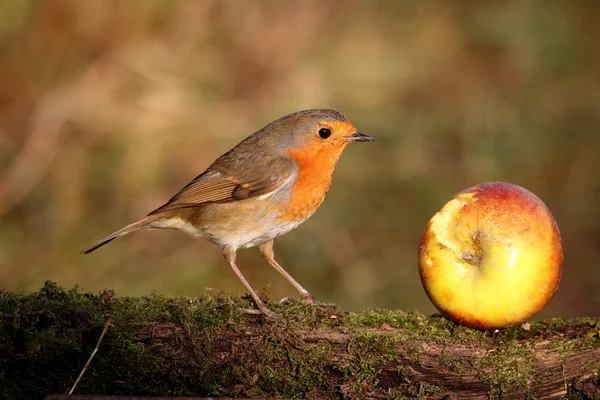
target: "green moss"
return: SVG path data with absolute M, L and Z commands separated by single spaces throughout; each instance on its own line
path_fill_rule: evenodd
M 477 363 L 476 368 L 479 372 L 479 377 L 481 381 L 489 385 L 491 397 L 496 397 L 500 398 L 510 390 L 517 388 L 524 389 L 527 393 L 535 373 L 531 363 L 536 360 L 530 344 L 513 341 L 509 341 L 495 348 L 496 351 L 490 352 Z
M 593 399 L 597 398 L 597 388 L 600 388 L 600 370 L 596 370 L 593 374 L 586 379 L 575 383 L 576 384 L 569 385 L 568 390 L 567 399 L 576 400 L 586 400 Z M 592 387 L 585 387 L 589 385 Z
M 269 304 L 283 318 L 265 323 L 264 317 L 246 314 L 243 310 L 254 306 L 250 299 L 220 294 L 201 298 L 167 298 L 157 295 L 138 298 L 118 298 L 108 291 L 96 295 L 80 294 L 77 289 L 66 291 L 49 281 L 39 292 L 28 295 L 0 293 L 0 343 L 6 351 L 0 352 L 0 364 L 10 363 L 10 369 L 0 370 L 1 397 L 9 399 L 41 398 L 43 394 L 64 392 L 75 380 L 92 351 L 109 315 L 113 325 L 107 332 L 100 349 L 77 388 L 77 393 L 107 393 L 107 382 L 111 382 L 109 392 L 118 395 L 157 393 L 177 395 L 259 396 L 265 393 L 289 397 L 303 397 L 308 394 L 322 398 L 337 392 L 326 377 L 331 374 L 326 367 L 334 348 L 326 343 L 311 347 L 301 345 L 298 330 L 324 328 L 339 325 L 339 320 L 330 316 L 345 314 L 334 306 L 310 306 L 296 301 L 285 305 Z M 239 321 L 254 321 L 257 341 L 250 342 L 241 336 Z M 170 327 L 169 335 L 156 342 L 152 339 L 155 328 Z M 231 331 L 231 339 L 214 346 L 214 338 Z M 243 359 L 236 358 L 236 348 Z M 169 360 L 169 366 L 162 365 L 164 360 Z
M 117 394 L 131 394 L 142 388 L 150 392 L 157 390 L 164 392 L 163 376 L 174 373 L 160 368 L 161 349 L 138 344 L 136 325 L 150 322 L 173 323 L 185 327 L 183 331 L 189 333 L 191 326 L 200 327 L 194 335 L 203 337 L 203 343 L 211 343 L 205 339 L 225 325 L 237 300 L 224 296 L 201 299 L 166 299 L 160 296 L 152 296 L 136 299 L 116 298 L 109 291 L 96 296 L 82 295 L 75 289 L 66 291 L 49 281 L 39 292 L 29 295 L 0 293 L 0 345 L 3 350 L 0 354 L 0 365 L 6 365 L 10 360 L 10 367 L 0 372 L 0 385 L 3 389 L 2 398 L 41 398 L 42 394 L 64 392 L 75 380 L 92 351 L 109 315 L 117 329 L 109 329 L 99 351 L 78 388 L 79 393 L 101 393 L 106 390 L 106 382 L 114 379 L 115 384 L 111 392 Z M 167 385 L 168 393 L 185 392 L 186 385 L 179 385 L 180 378 Z M 230 312 L 210 312 L 218 307 L 227 308 Z M 184 345 L 185 338 L 173 337 Z M 187 380 L 184 367 L 181 379 Z M 148 374 L 142 378 L 141 373 Z M 104 379 L 93 379 L 100 376 Z
M 206 382 L 215 394 L 233 396 L 242 393 L 246 396 L 254 397 L 270 393 L 274 395 L 292 397 L 303 397 L 306 393 L 311 392 L 323 397 L 332 389 L 327 385 L 326 360 L 330 359 L 333 349 L 325 344 L 313 347 L 301 347 L 300 339 L 297 333 L 295 323 L 290 323 L 285 319 L 271 321 L 252 342 L 240 336 L 233 336 L 222 351 L 221 357 L 210 361 L 214 364 L 204 370 L 207 370 Z M 226 358 L 235 357 L 238 352 L 243 359 L 231 360 Z M 229 381 L 223 382 L 224 376 Z
M 63 393 L 72 385 L 92 351 L 108 319 L 113 320 L 97 354 L 76 390 L 78 394 L 217 396 L 308 398 L 327 398 L 376 396 L 391 398 L 442 396 L 444 387 L 421 383 L 411 376 L 414 367 L 419 366 L 424 343 L 445 346 L 474 346 L 489 352 L 482 358 L 468 358 L 441 350 L 438 359 L 440 368 L 462 373 L 478 370 L 480 380 L 490 386 L 490 397 L 499 397 L 516 387 L 526 391 L 531 382 L 544 377 L 531 369 L 534 338 L 560 334 L 561 330 L 578 333 L 575 339 L 552 337 L 561 347 L 549 350 L 561 354 L 568 350 L 599 348 L 598 321 L 585 319 L 572 321 L 552 320 L 532 324 L 528 332 L 516 326 L 499 332 L 479 331 L 457 325 L 442 317 L 388 310 L 370 310 L 359 313 L 348 313 L 332 305 L 307 305 L 297 300 L 283 305 L 268 301 L 268 306 L 281 315 L 280 319 L 269 321 L 260 315 L 249 315 L 242 310 L 254 307 L 250 298 L 214 293 L 200 298 L 167 298 L 157 295 L 135 298 L 119 298 L 108 290 L 97 295 L 83 294 L 76 289 L 64 290 L 52 283 L 47 283 L 40 291 L 27 295 L 0 292 L 0 367 L 0 387 L 0 399 L 41 399 L 46 393 Z M 311 342 L 310 334 L 318 335 L 322 330 L 333 337 Z M 585 367 L 590 374 L 598 371 L 598 363 L 591 363 Z M 396 384 L 398 376 L 405 378 L 401 387 Z
M 374 388 L 377 384 L 377 380 L 379 372 L 377 367 L 387 362 L 396 360 L 395 344 L 397 340 L 396 335 L 383 335 L 370 332 L 355 332 L 351 336 L 348 346 L 348 359 L 344 361 L 344 366 L 340 366 L 340 370 L 344 371 L 347 384 L 353 397 L 363 395 L 366 389 Z
M 389 327 L 401 329 L 398 339 L 403 340 L 438 340 L 452 338 L 453 341 L 457 341 L 465 344 L 474 343 L 478 343 L 484 336 L 484 332 L 458 325 L 451 321 L 440 315 L 426 316 L 419 313 L 406 312 L 399 310 L 395 310 L 375 309 L 349 315 L 344 322 L 344 326 L 379 328 L 383 324 L 389 325 Z
M 450 398 L 450 396 L 443 396 L 446 392 L 444 388 L 440 386 L 426 383 L 419 383 L 414 385 L 413 385 L 399 389 L 400 388 L 389 388 L 384 395 L 386 399 L 393 400 L 399 400 L 429 398 L 439 398 L 443 399 Z
M 443 393 L 444 391 L 445 390 L 441 387 L 437 385 L 431 385 L 433 384 L 429 385 L 425 385 L 424 391 L 426 395 L 438 395 Z
M 48 283 L 37 293 L 27 296 L 20 294 L 0 293 L 0 346 L 3 350 L 0 354 L 0 365 L 7 365 L 10 359 L 10 368 L 6 368 L 0 375 L 0 387 L 5 389 L 4 398 L 34 398 L 39 395 L 40 389 L 51 390 L 58 392 L 65 391 L 64 387 L 57 388 L 57 382 L 74 381 L 78 373 L 72 365 L 77 365 L 81 362 L 76 356 L 91 349 L 84 344 L 88 335 L 100 335 L 100 325 L 105 318 L 94 299 L 83 297 L 77 294 L 76 290 L 64 291 L 54 284 Z M 39 373 L 43 369 L 54 372 Z
M 459 357 L 449 353 L 445 349 L 441 351 L 438 360 L 440 365 L 446 367 L 451 371 L 458 373 L 463 373 L 474 370 L 474 365 L 473 360 L 469 358 Z

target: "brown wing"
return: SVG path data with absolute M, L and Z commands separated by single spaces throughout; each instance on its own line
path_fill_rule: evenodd
M 250 158 L 227 168 L 217 161 L 203 173 L 197 177 L 174 196 L 164 205 L 151 213 L 152 214 L 172 209 L 192 207 L 207 203 L 223 203 L 242 200 L 275 192 L 284 186 L 293 176 L 296 171 L 295 163 L 291 159 L 285 158 L 277 158 L 267 163 L 255 163 Z

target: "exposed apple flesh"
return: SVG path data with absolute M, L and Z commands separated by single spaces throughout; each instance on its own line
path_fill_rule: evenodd
M 549 210 L 539 198 L 522 187 L 506 183 L 497 182 L 478 185 L 460 192 L 437 213 L 430 220 L 421 239 L 419 250 L 419 267 L 421 279 L 427 294 L 435 306 L 444 314 L 456 322 L 475 328 L 486 329 L 504 328 L 531 318 L 545 307 L 553 296 L 558 286 L 562 270 L 563 256 L 560 234 L 555 221 Z

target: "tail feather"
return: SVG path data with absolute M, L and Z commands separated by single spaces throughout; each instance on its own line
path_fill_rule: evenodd
M 154 222 L 158 219 L 156 216 L 147 216 L 126 226 L 95 242 L 81 251 L 81 254 L 87 254 L 108 243 L 115 239 L 135 231 L 143 228 Z

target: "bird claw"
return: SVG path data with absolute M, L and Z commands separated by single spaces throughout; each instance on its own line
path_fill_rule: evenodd
M 267 318 L 272 320 L 280 318 L 280 315 L 266 308 L 262 309 L 242 309 L 243 312 L 250 315 L 263 315 Z
M 311 295 L 313 294 L 307 293 L 303 295 L 303 302 L 310 304 L 316 304 L 316 300 L 315 300 L 314 296 Z
M 292 297 L 285 297 L 278 301 L 278 304 L 286 304 L 297 300 L 296 298 Z
M 311 297 L 305 296 L 304 295 L 302 299 L 300 299 L 293 297 L 286 297 L 281 299 L 278 303 L 281 304 L 286 304 L 294 302 L 299 302 L 303 304 L 315 304 L 316 302 L 312 295 L 308 295 Z

